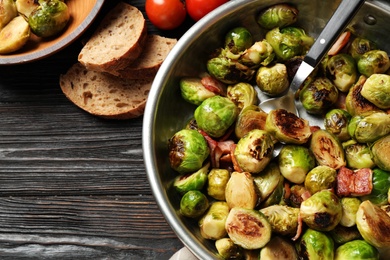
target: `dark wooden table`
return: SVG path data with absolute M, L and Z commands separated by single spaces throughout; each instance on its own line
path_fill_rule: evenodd
M 124 121 L 113 121 L 101 119 L 88 114 L 75 106 L 66 99 L 59 86 L 59 75 L 65 72 L 76 60 L 84 39 L 92 32 L 103 16 L 117 1 L 107 0 L 94 23 L 84 35 L 67 48 L 48 58 L 27 64 L 0 67 L 0 259 L 168 259 L 183 246 L 163 217 L 156 204 L 149 185 L 145 171 L 142 154 L 142 118 Z M 165 36 L 178 38 L 192 23 L 188 18 L 184 25 L 173 31 L 158 31 L 148 22 L 149 33 L 158 33 Z M 144 14 L 144 1 L 126 1 L 139 8 Z

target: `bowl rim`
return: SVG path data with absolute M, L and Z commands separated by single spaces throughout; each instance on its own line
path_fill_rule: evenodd
M 42 59 L 60 51 L 69 45 L 73 42 L 85 32 L 92 23 L 97 16 L 105 0 L 97 0 L 91 11 L 78 27 L 73 31 L 66 37 L 52 45 L 42 50 L 28 54 L 15 57 L 11 57 L 7 58 L 6 56 L 0 58 L 0 65 L 6 65 L 19 64 L 26 63 Z

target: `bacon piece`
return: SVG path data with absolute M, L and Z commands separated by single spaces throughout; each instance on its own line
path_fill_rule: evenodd
M 360 196 L 367 195 L 371 193 L 373 187 L 372 180 L 372 170 L 368 168 L 365 168 L 354 171 L 345 167 L 341 167 L 338 172 L 337 177 L 337 196 Z
M 303 227 L 303 222 L 302 218 L 300 214 L 298 214 L 298 222 L 297 231 L 296 235 L 291 239 L 294 241 L 295 241 L 299 238 L 302 233 Z
M 328 55 L 332 56 L 335 55 L 340 52 L 343 47 L 347 44 L 351 35 L 351 32 L 347 31 L 346 31 L 342 33 L 336 41 L 328 52 Z
M 210 91 L 218 95 L 225 95 L 225 93 L 224 88 L 225 88 L 224 84 L 219 81 L 216 79 L 210 76 L 204 76 L 201 78 L 201 82 L 204 87 Z
M 310 192 L 306 190 L 307 191 L 304 191 L 301 195 L 302 200 L 304 201 L 311 197 L 311 193 Z
M 340 168 L 337 175 L 337 195 L 340 196 L 349 196 L 350 194 L 350 187 L 352 179 L 353 171 L 344 166 Z

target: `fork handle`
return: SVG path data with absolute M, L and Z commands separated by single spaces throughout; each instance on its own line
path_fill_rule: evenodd
M 305 62 L 314 67 L 320 62 L 326 53 L 332 46 L 358 11 L 363 4 L 364 4 L 365 0 L 343 0 L 338 7 L 322 31 L 317 39 L 312 46 L 307 54 L 304 59 Z

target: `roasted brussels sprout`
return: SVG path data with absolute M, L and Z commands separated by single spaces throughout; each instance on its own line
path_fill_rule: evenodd
M 347 227 L 351 227 L 355 225 L 356 223 L 356 213 L 358 209 L 361 202 L 362 201 L 358 198 L 354 197 L 344 197 L 340 200 L 342 207 L 342 217 L 340 221 L 340 225 Z
M 311 132 L 309 124 L 307 120 L 300 118 L 294 114 L 283 109 L 277 109 L 269 112 L 267 117 L 265 126 L 265 130 L 272 135 L 281 142 L 289 144 L 303 144 L 307 142 L 311 136 Z
M 39 6 L 38 1 L 34 0 L 15 0 L 16 7 L 18 12 L 19 13 L 25 17 L 29 17 L 32 12 Z
M 367 39 L 359 37 L 356 37 L 352 42 L 349 47 L 348 49 L 348 53 L 356 60 L 359 60 L 363 54 L 369 51 L 377 49 L 377 47 L 375 43 Z
M 303 106 L 308 113 L 313 114 L 322 114 L 329 110 L 338 100 L 339 92 L 335 85 L 326 77 L 317 77 L 312 81 L 308 84 L 305 85 L 299 93 L 299 98 Z
M 298 259 L 298 256 L 295 247 L 290 242 L 283 238 L 279 236 L 273 236 L 266 246 L 261 249 L 260 252 L 259 256 L 259 260 L 294 260 Z
M 278 27 L 282 28 L 293 24 L 297 21 L 299 12 L 298 9 L 291 5 L 285 4 L 276 4 L 261 11 L 257 17 L 257 21 L 260 26 L 268 30 L 270 30 Z
M 345 154 L 341 143 L 336 136 L 332 134 L 326 130 L 322 129 L 315 131 L 312 135 L 310 142 L 310 148 L 314 155 L 318 164 L 328 166 L 334 169 L 338 169 L 342 167 L 342 166 L 346 166 Z
M 324 126 L 326 130 L 335 135 L 341 141 L 345 141 L 350 139 L 350 138 L 347 127 L 349 122 L 351 118 L 351 116 L 346 110 L 340 109 L 335 109 L 332 109 L 325 114 L 324 122 Z
M 285 181 L 284 183 L 284 178 L 281 174 L 280 176 L 277 185 L 275 188 L 267 198 L 263 201 L 261 203 L 260 207 L 263 208 L 269 207 L 269 206 L 277 204 L 284 204 L 283 196 L 285 191 L 284 188 Z
M 215 199 L 224 201 L 225 199 L 225 189 L 230 177 L 230 173 L 228 170 L 224 169 L 217 169 L 215 168 L 210 170 L 209 174 L 207 176 L 208 181 L 207 190 L 208 195 Z
M 289 87 L 289 81 L 286 66 L 281 63 L 276 63 L 275 65 L 268 67 L 262 67 L 257 70 L 255 78 L 257 84 L 261 91 L 263 91 L 266 95 L 271 96 L 276 96 L 280 95 L 286 91 Z
M 350 140 L 343 144 L 347 166 L 350 168 L 354 169 L 369 168 L 373 168 L 375 165 L 371 155 L 370 149 L 368 145 L 364 143 L 358 143 L 354 140 Z
M 173 183 L 173 185 L 176 191 L 177 191 L 181 194 L 183 194 L 191 190 L 201 190 L 204 186 L 207 180 L 208 174 L 208 169 L 211 163 L 207 163 L 207 164 L 194 173 L 184 174 L 176 177 Z
M 207 70 L 210 75 L 222 82 L 228 84 L 235 84 L 241 82 L 246 82 L 251 80 L 255 74 L 255 70 L 241 63 L 236 60 L 231 59 L 221 54 L 220 56 L 212 58 L 207 61 Z
M 303 146 L 295 145 L 286 145 L 282 147 L 278 157 L 279 164 L 279 168 L 281 173 L 285 178 L 291 182 L 299 184 L 303 183 L 306 175 L 310 170 L 314 168 L 316 163 L 315 158 L 311 151 L 307 148 Z
M 337 174 L 336 170 L 328 166 L 323 165 L 319 165 L 314 168 L 307 173 L 304 183 L 306 189 L 312 194 L 313 194 L 322 190 L 327 189 L 333 189 L 336 187 L 337 179 Z
M 272 158 L 273 153 L 274 145 L 273 141 L 270 135 L 264 130 L 255 129 L 252 130 L 238 141 L 236 147 L 234 151 L 234 156 L 238 164 L 243 171 L 252 173 L 256 174 L 261 172 L 268 164 Z
M 239 112 L 237 106 L 229 99 L 225 97 L 219 96 L 214 96 L 207 99 L 200 104 L 196 109 L 194 113 L 194 117 L 198 125 L 198 127 L 204 131 L 212 137 L 217 138 L 223 136 L 228 129 L 234 123 Z
M 299 208 L 296 208 L 284 205 L 272 205 L 259 210 L 266 216 L 272 227 L 272 231 L 278 234 L 282 235 L 293 236 L 297 233 L 298 223 Z
M 290 189 L 290 194 L 287 199 L 286 197 L 286 202 L 287 204 L 292 206 L 293 207 L 299 208 L 301 204 L 304 199 L 304 194 L 310 194 L 310 192 L 305 188 L 303 184 L 295 184 L 297 185 L 293 185 Z
M 334 243 L 330 236 L 326 233 L 315 230 L 308 228 L 304 233 L 296 245 L 298 255 L 300 259 L 317 259 L 332 260 L 334 256 Z
M 373 246 L 363 240 L 354 240 L 346 243 L 338 247 L 335 252 L 335 260 L 339 260 L 352 259 L 361 260 L 366 259 L 364 260 L 371 259 L 373 260 L 377 259 L 379 260 L 379 253 L 377 249 Z
M 357 63 L 357 67 L 360 74 L 367 76 L 365 77 L 370 77 L 371 75 L 380 73 L 384 73 L 388 70 L 390 66 L 390 62 L 388 54 L 384 51 L 380 50 L 372 50 L 363 54 L 360 58 Z
M 183 129 L 174 134 L 172 138 L 170 138 L 169 143 L 169 156 L 170 164 L 172 168 L 180 173 L 188 173 L 193 172 L 199 170 L 210 153 L 208 145 L 204 138 L 197 130 Z
M 24 46 L 30 37 L 30 28 L 28 24 L 22 16 L 17 16 L 11 20 L 0 32 L 0 54 L 7 54 L 18 50 Z
M 328 232 L 329 234 L 333 239 L 336 244 L 340 245 L 350 241 L 358 239 L 362 239 L 362 237 L 355 224 L 353 227 L 346 227 L 341 225 L 337 225 L 335 228 Z
M 208 208 L 209 206 L 209 202 L 206 196 L 200 191 L 196 190 L 186 192 L 181 199 L 180 204 L 180 212 L 183 216 L 191 218 L 197 218 L 203 215 Z
M 201 236 L 206 239 L 210 239 L 215 240 L 220 239 L 226 237 L 227 234 L 225 229 L 225 225 L 227 217 L 229 213 L 229 207 L 226 202 L 222 201 L 216 201 L 212 203 L 207 211 L 198 222 L 200 229 Z
M 245 50 L 250 47 L 253 43 L 253 39 L 252 35 L 249 30 L 244 27 L 236 27 L 228 31 L 228 32 L 225 37 L 225 48 L 232 52 L 233 54 L 237 54 Z
M 263 247 L 269 242 L 271 238 L 272 230 L 271 226 L 264 214 L 257 210 L 252 209 L 238 208 L 236 207 L 231 209 L 228 216 L 225 227 L 229 237 L 238 245 L 245 249 L 258 249 Z
M 390 109 L 390 75 L 382 74 L 372 74 L 366 81 L 361 90 L 361 95 L 369 101 L 378 107 L 382 109 Z
M 244 255 L 243 250 L 240 246 L 236 245 L 230 238 L 222 238 L 215 241 L 215 246 L 220 257 L 221 255 L 222 259 L 235 259 L 239 260 L 240 259 L 244 259 Z
M 267 113 L 262 110 L 258 106 L 254 105 L 251 105 L 244 108 L 241 111 L 236 121 L 235 128 L 235 133 L 236 137 L 240 139 L 253 129 L 257 129 L 264 130 L 265 128 L 265 124 L 267 116 Z
M 378 140 L 371 146 L 371 150 L 372 158 L 376 165 L 381 169 L 386 171 L 390 171 L 390 135 L 386 135 Z
M 306 51 L 310 49 L 314 42 L 314 38 L 310 37 L 312 36 L 307 35 L 304 29 L 298 27 L 294 27 L 290 26 L 291 27 L 285 27 L 280 29 L 280 30 L 282 34 L 286 34 L 293 35 L 299 38 L 300 42 L 300 44 L 302 47 L 302 54 L 303 56 L 306 52 Z
M 270 162 L 267 166 L 260 174 L 254 176 L 254 182 L 258 190 L 260 201 L 263 201 L 271 195 L 272 193 L 277 187 L 280 181 L 283 177 L 280 172 L 278 165 L 274 162 Z
M 374 168 L 372 174 L 372 190 L 370 194 L 365 196 L 361 197 L 362 200 L 369 200 L 374 204 L 379 206 L 383 205 L 388 204 L 388 191 L 390 187 L 390 172 L 385 171 L 377 168 Z
M 252 176 L 247 172 L 233 172 L 226 186 L 225 193 L 226 201 L 230 209 L 231 208 L 238 207 L 250 209 L 254 209 L 256 205 L 258 197 L 256 192 L 256 188 Z
M 14 1 L 12 0 L 0 0 L 0 30 L 4 27 L 14 18 L 18 15 L 18 12 Z
M 327 75 L 332 81 L 339 91 L 344 92 L 348 92 L 352 85 L 357 81 L 358 77 L 358 73 L 355 60 L 348 54 L 344 53 L 340 53 L 330 57 L 327 61 L 326 69 L 327 71 Z
M 327 231 L 331 230 L 338 225 L 342 217 L 342 206 L 339 199 L 332 191 L 328 190 L 322 190 L 315 193 L 307 199 L 302 202 L 300 208 L 300 215 L 303 221 L 311 228 L 320 231 Z
M 40 37 L 48 37 L 55 36 L 63 30 L 67 24 L 70 18 L 70 13 L 67 5 L 63 1 L 59 0 L 39 0 L 39 7 L 32 12 L 28 18 L 28 22 L 33 33 Z
M 256 68 L 260 66 L 261 65 L 266 66 L 270 64 L 274 59 L 275 58 L 275 54 L 272 47 L 266 40 L 261 40 L 263 41 L 258 41 L 256 42 L 250 47 L 241 53 L 240 57 L 238 58 L 239 62 L 251 68 Z
M 360 143 L 369 143 L 373 142 L 390 133 L 390 114 L 383 112 L 373 112 L 368 114 L 362 115 L 357 115 L 352 117 L 348 126 L 348 131 L 351 137 Z
M 180 84 L 181 95 L 183 99 L 190 103 L 197 105 L 199 105 L 205 100 L 210 97 L 212 97 L 216 95 L 215 93 L 209 90 L 201 83 L 201 79 L 200 78 L 192 77 L 186 77 L 181 79 L 179 84 Z
M 256 91 L 252 85 L 248 83 L 241 82 L 231 86 L 229 86 L 227 90 L 227 97 L 232 101 L 233 101 L 240 111 L 244 108 L 251 105 L 256 105 L 258 102 L 257 92 Z
M 388 249 L 390 246 L 390 217 L 380 207 L 375 205 L 371 201 L 367 200 L 361 203 L 358 210 L 356 214 L 356 224 L 358 229 L 365 241 L 379 249 Z

